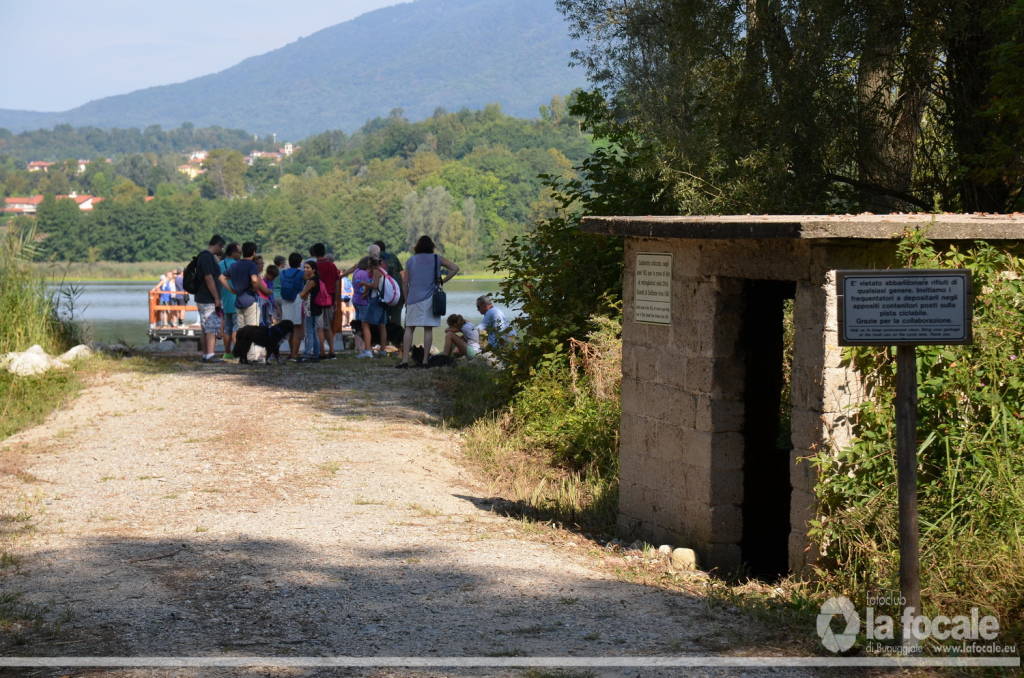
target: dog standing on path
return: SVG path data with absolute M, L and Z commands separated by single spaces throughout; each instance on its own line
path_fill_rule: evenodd
M 280 362 L 279 346 L 282 341 L 292 333 L 294 326 L 290 320 L 285 320 L 269 328 L 261 326 L 247 326 L 238 331 L 234 351 L 239 358 L 239 364 L 249 364 L 248 353 L 253 344 L 267 348 L 267 362 L 269 363 L 272 356 Z

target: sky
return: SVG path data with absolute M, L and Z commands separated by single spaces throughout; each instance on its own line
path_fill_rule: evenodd
M 161 0 L 0 0 L 0 108 L 42 111 L 64 111 L 95 99 L 148 87 L 179 82 L 225 69 L 244 59 L 276 49 L 300 38 L 378 8 L 396 4 L 404 0 L 176 0 Z

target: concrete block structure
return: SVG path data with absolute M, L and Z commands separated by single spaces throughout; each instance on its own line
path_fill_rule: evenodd
M 821 449 L 839 450 L 852 440 L 851 412 L 865 395 L 857 373 L 844 364 L 838 343 L 835 274 L 837 270 L 893 268 L 897 241 L 909 228 L 924 228 L 932 240 L 1024 241 L 1024 217 L 1012 215 L 861 215 L 855 216 L 619 217 L 588 217 L 582 226 L 588 232 L 625 237 L 623 363 L 619 528 L 622 533 L 695 549 L 704 565 L 769 578 L 805 568 L 817 559 L 807 537 L 808 521 L 814 518 L 816 471 L 803 459 Z

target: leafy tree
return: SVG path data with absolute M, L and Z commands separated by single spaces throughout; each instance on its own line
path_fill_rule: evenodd
M 204 196 L 224 198 L 232 198 L 244 195 L 245 185 L 246 163 L 241 153 L 230 149 L 216 149 L 209 152 L 203 166 L 206 170 L 203 179 L 202 189 Z
M 415 191 L 411 192 L 403 199 L 402 208 L 402 220 L 406 230 L 406 244 L 411 248 L 421 235 L 427 235 L 436 242 L 440 243 L 442 234 L 445 231 L 453 210 L 453 202 L 451 196 L 443 186 L 429 186 L 421 194 Z
M 662 150 L 643 138 L 632 128 L 619 122 L 600 94 L 581 94 L 570 108 L 605 144 L 577 167 L 578 176 L 547 175 L 545 181 L 557 206 L 528 233 L 512 238 L 498 253 L 491 256 L 491 269 L 507 275 L 500 286 L 503 302 L 522 311 L 517 322 L 522 331 L 519 341 L 507 349 L 510 377 L 520 382 L 548 357 L 564 352 L 570 338 L 582 339 L 595 330 L 594 317 L 619 315 L 621 311 L 622 240 L 589 234 L 578 229 L 582 215 L 672 214 L 678 210 L 665 177 L 651 169 Z
M 1000 21 L 1013 13 L 1017 0 L 906 3 L 894 0 L 850 4 L 837 0 L 797 0 L 793 3 L 647 0 L 556 0 L 584 45 L 575 56 L 626 120 L 665 146 L 661 166 L 675 173 L 676 191 L 686 212 L 802 212 L 822 210 L 934 208 L 936 195 L 944 208 L 993 211 L 1007 209 L 1022 177 L 992 166 L 992 158 L 981 155 L 987 139 L 1008 148 L 1015 127 L 984 118 L 998 94 L 990 88 L 999 71 L 999 37 L 1012 40 L 1014 29 L 1001 29 Z

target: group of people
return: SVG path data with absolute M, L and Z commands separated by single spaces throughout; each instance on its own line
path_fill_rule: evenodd
M 195 295 L 202 331 L 202 362 L 216 363 L 232 357 L 241 332 L 245 332 L 245 348 L 274 338 L 275 344 L 287 337 L 289 352 L 287 358 L 301 362 L 335 358 L 335 336 L 345 326 L 352 326 L 358 358 L 371 358 L 384 352 L 401 336 L 399 368 L 410 368 L 415 330 L 422 327 L 424 345 L 429 353 L 435 327 L 439 327 L 441 319 L 434 304 L 434 292 L 460 272 L 458 265 L 435 253 L 435 243 L 427 236 L 421 236 L 405 266 L 379 241 L 369 246 L 366 255 L 346 271 L 339 270 L 321 242 L 312 246 L 306 259 L 298 251 L 265 267 L 254 243 L 230 243 L 216 234 L 195 261 L 197 284 Z M 443 353 L 451 357 L 473 357 L 481 351 L 479 329 L 460 315 L 448 316 Z M 477 300 L 489 346 L 495 347 L 515 335 L 508 322 L 486 295 Z M 276 332 L 248 332 L 247 327 L 276 328 Z M 224 343 L 224 357 L 217 356 L 216 345 L 218 338 Z
M 155 292 L 159 292 L 158 302 L 160 306 L 184 306 L 187 302 L 187 294 L 183 293 L 184 289 L 183 285 L 182 270 L 176 269 L 163 273 L 154 289 Z M 158 315 L 158 323 L 162 325 L 183 325 L 185 320 L 185 310 L 161 310 Z

